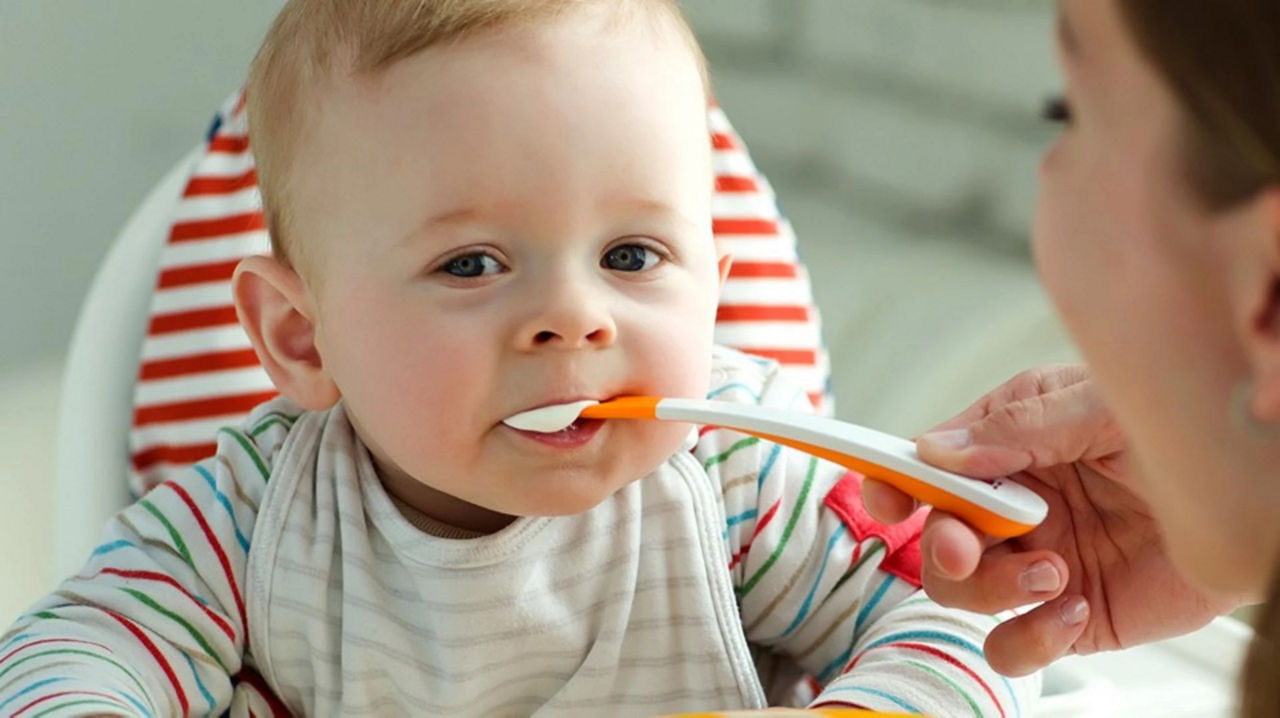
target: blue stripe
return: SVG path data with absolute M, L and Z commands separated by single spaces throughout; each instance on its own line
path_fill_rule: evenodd
M 950 644 L 959 647 L 985 661 L 985 656 L 981 648 L 970 642 L 956 635 L 939 631 L 922 631 L 904 631 L 888 635 L 872 643 L 865 648 L 865 652 L 889 643 L 905 640 L 916 640 L 937 641 Z
M 761 396 L 745 384 L 736 382 L 718 387 L 707 394 L 706 399 L 713 399 L 722 394 L 732 390 L 741 390 L 753 398 L 754 402 L 758 404 Z
M 214 117 L 206 133 L 206 142 L 212 142 L 216 136 L 224 121 L 221 112 L 214 115 Z
M 869 601 L 862 606 L 857 616 L 854 629 L 855 635 L 861 634 L 863 624 L 878 604 L 883 598 L 889 587 L 896 578 L 890 573 L 885 578 L 881 585 L 877 589 Z
M 37 634 L 23 633 L 13 637 L 2 646 L 0 646 L 0 651 L 4 651 L 6 650 L 16 643 L 24 639 L 37 637 Z
M 0 703 L 0 711 L 17 699 L 32 692 L 52 684 L 72 680 L 68 675 L 43 679 L 32 683 Z M 152 713 L 132 696 L 122 691 L 106 689 L 114 694 L 126 700 L 141 712 L 147 718 L 152 718 Z
M 249 543 L 246 537 L 242 534 L 235 516 L 234 511 L 228 498 L 217 486 L 214 478 L 212 474 L 200 464 L 194 464 L 192 467 L 204 478 L 210 489 L 214 492 L 217 499 L 227 511 L 232 523 L 235 534 L 238 542 L 247 555 L 249 551 Z
M 781 637 L 785 638 L 798 628 L 807 616 L 814 597 L 822 580 L 825 570 L 829 563 L 830 555 L 835 544 L 845 531 L 845 526 L 842 521 L 829 540 L 817 575 L 793 622 L 784 630 Z
M 825 683 L 845 665 L 850 661 L 861 625 L 874 607 L 881 599 L 894 578 L 889 574 L 868 602 L 862 608 L 858 614 L 850 641 L 850 645 L 838 656 L 823 668 L 818 677 L 821 682 Z M 878 643 L 863 649 L 864 653 L 871 648 Z
M 860 693 L 874 696 L 891 702 L 900 707 L 907 712 L 915 714 L 921 714 L 924 712 L 915 706 L 889 693 L 875 689 L 859 686 L 839 686 L 823 691 L 823 697 L 842 692 L 849 692 Z
M 200 692 L 206 700 L 209 706 L 209 710 L 205 715 L 211 715 L 216 704 L 214 699 L 203 683 L 197 671 L 193 660 L 190 655 L 184 652 L 182 655 L 186 658 L 195 681 Z
M 123 548 L 130 548 L 136 546 L 132 542 L 122 539 L 108 543 L 102 544 L 95 548 L 90 556 L 94 557 L 104 555 Z
M 735 516 L 729 517 L 727 520 L 727 528 L 731 528 L 736 525 L 745 521 L 756 518 L 758 515 L 758 509 L 753 508 Z
M 761 491 L 764 482 L 768 474 L 775 464 L 780 454 L 782 446 L 773 443 L 773 447 L 764 462 L 757 479 L 757 494 Z
M 135 707 L 147 718 L 153 718 L 153 713 L 144 706 L 144 705 L 131 695 L 122 691 L 113 691 L 118 695 L 122 697 Z
M 903 640 L 914 640 L 939 641 L 959 647 L 985 661 L 985 654 L 980 647 L 955 635 L 936 631 L 906 631 L 888 635 L 868 645 L 863 652 L 886 644 Z M 1015 716 L 1021 716 L 1020 704 L 1012 685 L 1007 678 L 996 673 L 1002 684 L 1012 699 Z
M 2 710 L 11 703 L 19 698 L 40 688 L 55 683 L 70 680 L 70 677 L 59 677 L 49 678 L 38 681 L 24 688 L 0 703 L 0 710 Z

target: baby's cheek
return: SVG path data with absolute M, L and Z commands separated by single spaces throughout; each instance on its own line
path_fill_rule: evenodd
M 638 479 L 651 473 L 681 449 L 684 442 L 692 430 L 691 425 L 668 422 L 646 421 L 630 421 L 619 437 L 620 472 L 624 481 Z

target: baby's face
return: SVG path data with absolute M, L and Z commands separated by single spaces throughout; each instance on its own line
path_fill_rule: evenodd
M 679 448 L 688 426 L 632 421 L 588 422 L 560 435 L 532 435 L 506 427 L 503 418 L 544 405 L 625 395 L 702 396 L 707 389 L 719 273 L 710 227 L 711 175 L 705 94 L 694 58 L 674 32 L 584 15 L 432 50 L 396 64 L 374 79 L 327 88 L 294 172 L 294 228 L 315 278 L 316 340 L 322 359 L 390 489 L 449 522 L 480 524 L 499 515 L 552 515 L 583 511 L 654 468 Z

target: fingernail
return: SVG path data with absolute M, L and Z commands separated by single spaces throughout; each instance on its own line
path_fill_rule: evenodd
M 935 572 L 945 578 L 954 579 L 946 569 L 943 564 L 939 559 L 939 549 L 935 542 L 930 557 Z
M 972 445 L 973 439 L 971 430 L 964 428 L 923 434 L 921 440 L 932 444 L 940 448 L 950 450 L 962 450 Z
M 1033 564 L 1022 572 L 1019 578 L 1020 585 L 1023 590 L 1030 593 L 1043 593 L 1056 591 L 1061 586 L 1061 578 L 1059 572 L 1053 564 L 1047 561 L 1040 561 Z
M 1076 626 L 1082 624 L 1088 619 L 1089 613 L 1089 606 L 1087 601 L 1082 597 L 1077 596 L 1066 600 L 1060 606 L 1060 615 L 1063 622 L 1069 626 Z

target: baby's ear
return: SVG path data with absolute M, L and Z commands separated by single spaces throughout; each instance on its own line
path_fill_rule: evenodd
M 719 283 L 720 290 L 723 290 L 724 285 L 729 275 L 733 260 L 732 255 L 727 253 L 721 253 L 718 259 Z
M 270 256 L 251 256 L 241 261 L 233 274 L 232 287 L 238 318 L 249 337 L 263 367 L 282 394 L 306 410 L 323 410 L 332 407 L 340 397 L 338 389 L 325 370 L 320 352 L 315 342 L 314 307 L 299 274 Z

